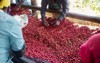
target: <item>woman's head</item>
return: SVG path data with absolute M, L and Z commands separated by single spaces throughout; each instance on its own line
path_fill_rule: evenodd
M 10 0 L 0 0 L 0 9 L 5 10 L 10 6 Z

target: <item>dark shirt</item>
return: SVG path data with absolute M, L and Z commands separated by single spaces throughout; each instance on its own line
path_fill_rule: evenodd
M 69 7 L 68 9 L 69 4 L 68 0 L 55 0 L 55 1 L 60 9 L 59 9 L 61 13 L 60 16 L 64 17 L 65 14 L 66 16 L 66 12 L 69 11 Z M 41 15 L 43 19 L 45 16 L 46 8 L 47 10 L 47 5 L 49 5 L 49 7 L 53 7 L 52 4 L 53 6 L 52 0 L 42 0 L 41 5 Z

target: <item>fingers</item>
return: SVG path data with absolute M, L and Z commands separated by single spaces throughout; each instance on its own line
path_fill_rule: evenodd
M 46 26 L 49 26 L 49 23 L 45 20 L 43 20 L 43 24 Z

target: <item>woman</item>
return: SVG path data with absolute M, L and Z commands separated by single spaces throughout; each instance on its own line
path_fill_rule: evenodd
M 95 32 L 97 33 L 93 35 L 80 47 L 80 55 L 82 62 L 83 63 L 100 63 L 100 33 Z
M 22 31 L 20 25 L 21 24 L 17 21 L 15 20 L 17 19 L 15 19 L 11 16 L 6 13 L 7 11 L 7 7 L 11 6 L 10 5 L 10 0 L 0 0 L 0 63 L 13 63 L 12 59 L 13 57 L 17 57 L 18 58 L 23 56 L 25 49 L 25 43 L 23 38 Z

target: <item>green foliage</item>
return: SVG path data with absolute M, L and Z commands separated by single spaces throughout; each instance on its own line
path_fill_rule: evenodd
M 100 0 L 75 0 L 75 4 L 74 7 L 79 8 L 90 8 L 92 10 L 97 11 L 95 12 L 100 13 Z

